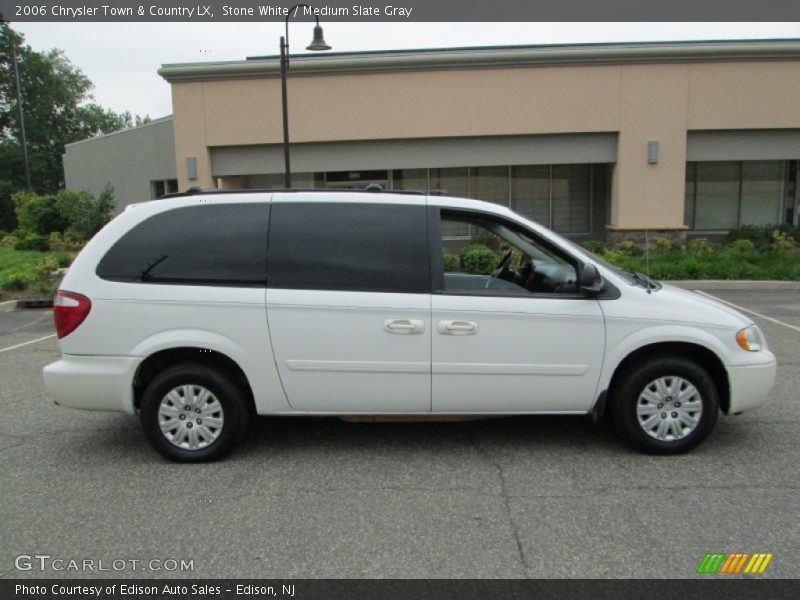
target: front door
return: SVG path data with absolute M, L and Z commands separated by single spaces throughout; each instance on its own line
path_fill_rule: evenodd
M 560 413 L 587 412 L 593 404 L 602 363 L 605 340 L 604 320 L 598 301 L 581 296 L 576 285 L 578 262 L 516 224 L 478 213 L 443 211 L 440 223 L 432 224 L 442 232 L 443 274 L 435 278 L 441 288 L 432 295 L 432 404 L 434 412 L 457 413 L 547 412 Z
M 269 236 L 267 310 L 271 344 L 280 377 L 290 405 L 300 411 L 348 413 L 430 412 L 431 374 L 430 278 L 425 205 L 383 203 L 377 195 L 364 204 L 364 194 L 354 194 L 350 202 L 324 202 L 325 194 L 298 193 L 274 196 Z

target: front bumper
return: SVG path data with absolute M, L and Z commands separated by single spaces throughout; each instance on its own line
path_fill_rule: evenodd
M 130 357 L 108 357 L 69 355 L 63 355 L 61 359 L 44 367 L 43 372 L 45 386 L 57 405 L 80 409 L 134 413 L 133 398 L 133 379 L 141 359 Z
M 764 362 L 752 365 L 729 367 L 727 368 L 729 380 L 730 394 L 730 403 L 728 414 L 735 414 L 752 409 L 765 403 L 775 380 L 777 367 L 777 362 L 773 354 L 769 352 L 764 352 Z

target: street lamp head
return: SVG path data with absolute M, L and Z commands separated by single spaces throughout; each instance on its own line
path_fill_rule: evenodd
M 306 49 L 310 51 L 325 51 L 330 50 L 333 48 L 325 42 L 323 34 L 323 29 L 318 23 L 314 28 L 313 39 L 310 45 Z

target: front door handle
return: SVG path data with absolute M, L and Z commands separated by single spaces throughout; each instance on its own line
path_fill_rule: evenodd
M 450 320 L 446 321 L 439 321 L 437 329 L 438 333 L 444 335 L 473 335 L 478 333 L 479 328 L 477 322 L 457 320 Z
M 425 329 L 423 320 L 409 319 L 391 319 L 384 322 L 384 330 L 389 333 L 398 334 L 418 334 L 423 333 Z

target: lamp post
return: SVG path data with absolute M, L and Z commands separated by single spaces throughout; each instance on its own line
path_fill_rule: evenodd
M 281 79 L 283 126 L 283 137 L 285 172 L 285 189 L 291 189 L 291 176 L 288 119 L 287 82 L 287 74 L 289 67 L 289 45 L 288 26 L 289 18 L 295 14 L 298 8 L 303 7 L 312 8 L 306 4 L 297 4 L 288 10 L 285 19 L 285 36 L 280 36 L 280 63 Z M 322 28 L 319 24 L 319 19 L 316 15 L 316 24 L 313 31 L 313 39 L 310 45 L 305 48 L 310 51 L 326 51 L 332 49 L 324 40 Z
M 14 70 L 20 123 L 21 142 L 23 148 L 24 164 L 27 188 L 28 190 L 32 190 L 30 175 L 28 152 L 24 117 L 24 113 L 22 101 L 18 62 L 15 48 L 12 48 L 12 61 Z M 7 62 L 9 57 L 4 53 L 0 53 L 0 61 Z

